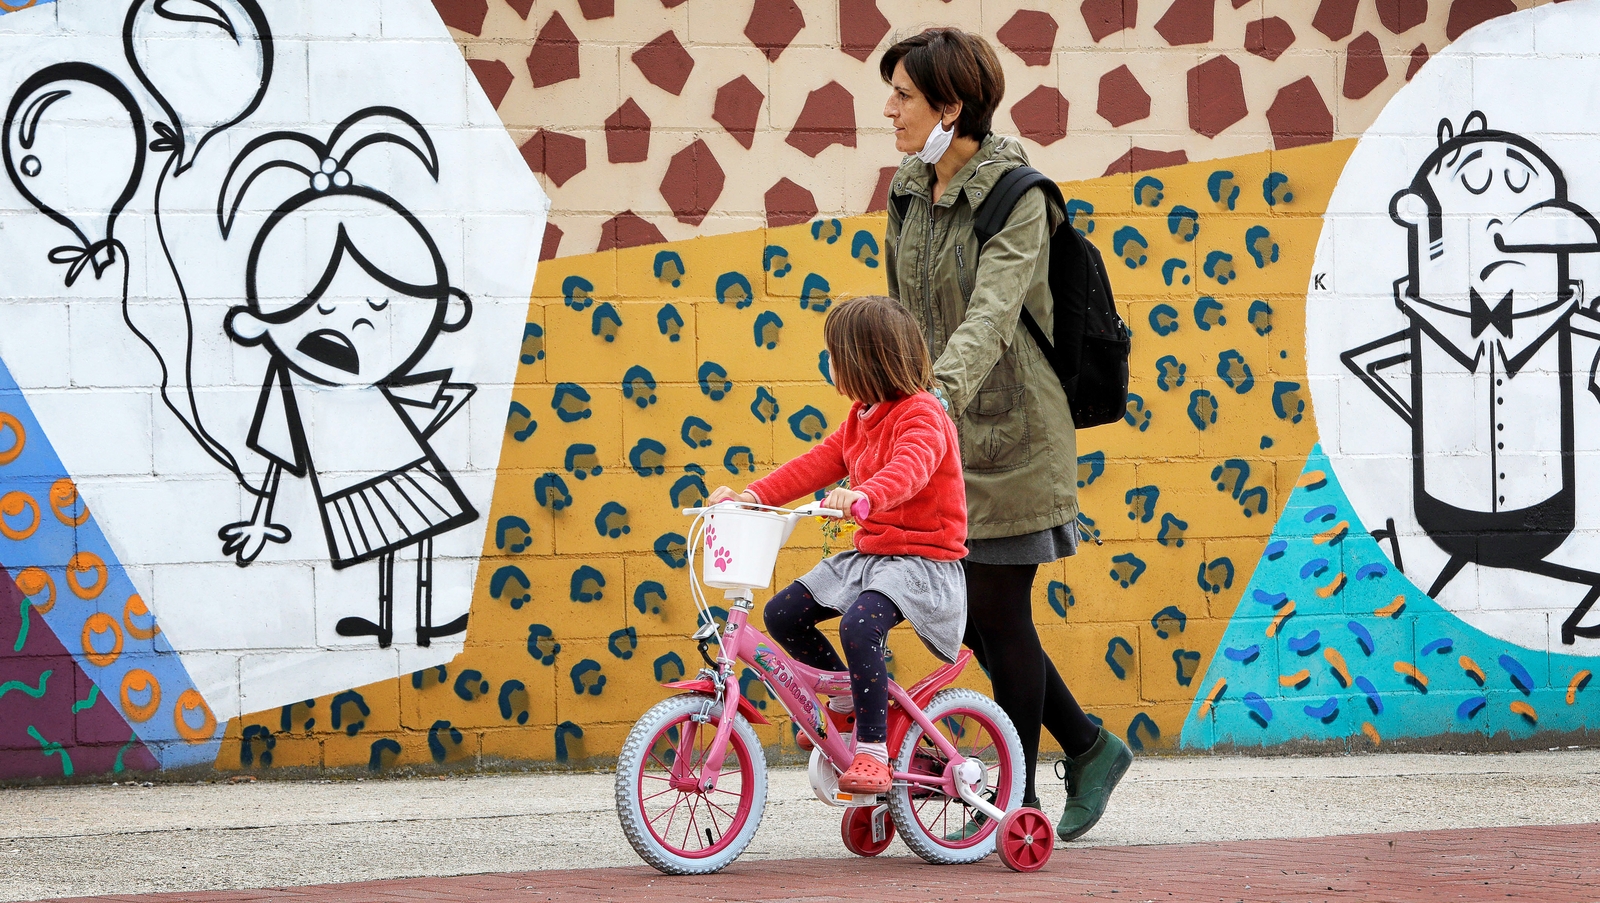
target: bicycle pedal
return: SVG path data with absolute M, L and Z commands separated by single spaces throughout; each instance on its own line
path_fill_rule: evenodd
M 834 798 L 837 803 L 847 807 L 857 807 L 876 806 L 884 801 L 884 794 L 870 794 L 862 793 L 854 794 L 843 792 L 836 792 Z

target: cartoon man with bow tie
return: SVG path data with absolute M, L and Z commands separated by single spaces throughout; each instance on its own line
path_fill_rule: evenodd
M 1600 251 L 1600 222 L 1568 198 L 1565 178 L 1551 157 L 1524 137 L 1488 128 L 1484 113 L 1474 111 L 1455 135 L 1447 118 L 1439 123 L 1439 144 L 1389 206 L 1392 219 L 1409 231 L 1409 274 L 1394 282 L 1395 302 L 1410 321 L 1407 328 L 1341 354 L 1342 361 L 1412 429 L 1413 500 L 1417 523 L 1450 558 L 1427 591 L 1435 598 L 1466 564 L 1519 570 L 1589 587 L 1562 626 L 1562 643 L 1572 645 L 1577 637 L 1600 637 L 1600 625 L 1579 626 L 1600 595 L 1600 574 L 1545 560 L 1571 535 L 1575 522 L 1573 334 L 1600 338 L 1600 313 L 1583 306 L 1583 285 L 1569 278 L 1569 255 Z M 1409 374 L 1390 381 L 1382 371 L 1404 364 Z M 1591 365 L 1588 388 L 1600 399 Z

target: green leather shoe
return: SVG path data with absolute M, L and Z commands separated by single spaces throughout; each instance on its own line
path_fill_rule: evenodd
M 1068 798 L 1056 832 L 1062 841 L 1071 841 L 1087 833 L 1103 815 L 1111 794 L 1133 760 L 1132 752 L 1122 741 L 1102 728 L 1094 745 L 1080 756 L 1067 758 L 1056 763 L 1057 776 L 1065 780 Z

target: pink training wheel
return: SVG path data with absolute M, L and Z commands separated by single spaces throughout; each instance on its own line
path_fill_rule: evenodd
M 873 813 L 876 807 L 870 806 L 861 806 L 848 808 L 841 823 L 841 834 L 845 847 L 854 854 L 865 857 L 874 857 L 885 851 L 893 840 L 895 833 L 894 824 L 885 812 L 880 818 L 882 838 L 875 840 L 873 836 Z
M 1054 829 L 1048 818 L 1037 809 L 1021 808 L 1007 814 L 998 824 L 997 851 L 1002 862 L 1009 869 L 1019 872 L 1031 872 L 1039 870 L 1048 862 L 1054 846 Z

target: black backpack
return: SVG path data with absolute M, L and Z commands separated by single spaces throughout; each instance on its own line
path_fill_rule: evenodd
M 1099 250 L 1066 221 L 1050 240 L 1049 284 L 1054 305 L 1053 342 L 1024 306 L 1020 318 L 1053 368 L 1069 400 L 1075 427 L 1080 429 L 1116 422 L 1124 417 L 1128 392 L 1130 333 L 1117 312 L 1106 272 Z M 1007 172 L 976 211 L 974 225 L 981 253 L 982 246 L 1003 227 L 1018 200 L 1027 191 L 1038 188 L 1062 210 L 1066 205 L 1058 187 L 1048 176 L 1026 165 Z M 893 198 L 902 221 L 909 206 L 910 195 L 900 195 Z

